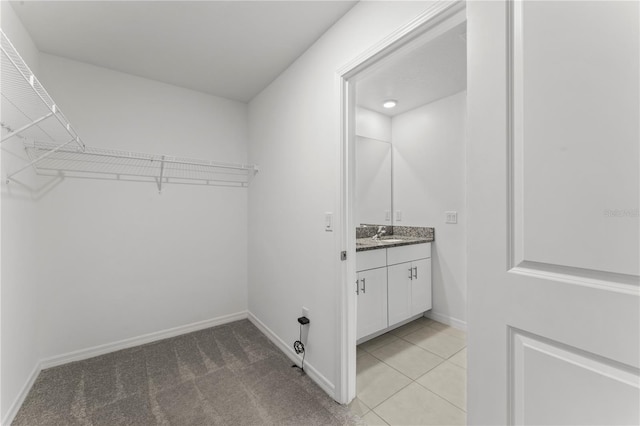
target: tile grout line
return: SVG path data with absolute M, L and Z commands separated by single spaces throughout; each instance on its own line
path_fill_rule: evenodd
M 442 396 L 428 389 L 416 381 L 419 379 L 441 365 L 448 361 L 448 359 L 443 359 L 443 361 L 435 366 L 426 371 L 426 372 L 416 379 L 413 379 L 407 376 L 403 373 L 379 358 L 372 354 L 369 354 L 381 362 L 410 380 L 425 389 L 435 394 L 457 408 L 461 409 L 456 405 Z M 412 383 L 409 383 L 373 407 L 370 407 L 369 411 L 372 411 L 379 406 Z M 466 369 L 455 364 L 451 363 L 455 366 L 464 369 L 466 372 Z M 439 355 L 433 354 L 437 356 Z M 466 414 L 466 410 L 464 410 Z
M 448 360 L 467 348 L 466 342 L 466 338 L 464 339 L 433 327 L 428 324 L 421 324 L 415 330 L 402 336 L 397 335 L 390 332 L 395 338 L 407 343 L 444 360 L 430 369 L 416 379 L 407 376 L 403 373 L 376 356 L 372 352 L 387 346 L 393 344 L 396 340 L 387 343 L 373 349 L 367 350 L 363 348 L 361 350 L 370 355 L 374 358 L 410 380 L 412 381 L 401 388 L 379 403 L 369 409 L 363 416 L 372 412 L 386 423 L 389 424 L 375 409 L 412 384 L 415 383 L 423 389 L 436 396 L 458 410 L 463 411 L 466 417 L 467 411 L 461 408 L 443 396 L 429 389 L 417 382 L 417 380 L 448 361 L 453 365 L 466 371 L 467 369 Z M 448 357 L 444 357 L 405 339 L 404 337 L 425 328 L 425 326 L 435 331 L 457 339 L 463 340 L 465 343 L 464 347 L 455 352 Z
M 416 380 L 409 378 L 412 382 L 407 384 L 373 407 L 370 408 L 367 412 L 373 412 L 384 421 L 389 425 L 389 424 L 375 409 L 413 383 L 415 383 L 422 388 L 431 393 L 435 395 L 439 398 L 443 400 L 457 409 L 463 411 L 466 416 L 467 410 L 459 407 L 455 404 L 447 399 L 443 396 L 429 389 L 417 382 L 417 378 Z M 402 374 L 406 377 L 408 377 L 385 362 L 379 359 L 372 354 L 371 355 L 375 358 L 386 365 Z M 419 377 L 422 377 L 448 360 L 446 358 L 443 362 L 432 368 Z
M 458 406 L 443 396 L 430 389 L 427 388 L 416 381 L 416 384 L 431 393 L 435 395 L 449 404 L 458 409 L 462 411 L 466 414 L 466 409 L 463 409 Z
M 442 358 L 441 356 L 432 352 L 427 349 L 421 347 L 403 338 L 404 337 L 417 331 L 423 328 L 430 326 L 426 324 L 423 324 L 417 329 L 413 331 L 402 336 L 393 333 L 394 330 L 388 332 L 393 336 L 410 344 L 418 347 L 421 349 L 425 350 L 434 355 L 438 356 Z M 394 343 L 394 341 L 387 343 L 373 349 L 371 350 L 376 350 Z M 372 355 L 374 355 L 366 349 L 362 348 L 362 350 Z M 434 330 L 440 332 L 444 332 L 431 327 Z
M 377 415 L 385 420 L 384 419 L 379 413 L 375 412 L 375 408 L 379 407 L 381 405 L 388 400 L 413 383 L 413 381 L 411 382 L 399 389 L 388 397 L 379 403 L 374 407 L 373 407 L 369 410 L 372 411 Z
M 391 365 L 387 363 L 373 354 L 370 353 L 371 357 L 372 356 L 381 362 L 399 373 L 405 377 L 413 381 L 417 379 L 413 379 L 407 375 Z M 419 377 L 421 377 L 438 366 L 447 361 L 447 359 L 443 358 L 440 356 L 426 350 L 425 351 L 430 353 L 442 359 L 443 361 L 428 370 Z M 424 350 L 423 348 L 417 347 L 419 348 Z
M 465 341 L 465 346 L 448 357 L 444 357 L 429 350 L 418 345 L 403 338 L 403 337 L 392 334 L 396 338 L 427 352 L 444 360 L 443 362 L 448 360 L 463 350 L 467 347 Z M 372 356 L 381 362 L 382 362 L 406 377 L 412 380 L 414 380 L 407 376 L 403 373 L 376 356 L 371 352 L 365 349 L 362 349 L 363 351 Z M 396 341 L 394 341 L 387 343 L 373 349 L 370 351 L 374 351 L 390 345 Z M 438 331 L 448 335 L 452 337 L 456 337 L 443 332 L 434 328 L 431 329 Z M 423 374 L 423 375 L 431 371 L 434 367 Z M 428 325 L 424 325 L 420 328 L 428 327 Z M 461 340 L 467 340 L 463 339 L 457 338 Z
M 399 338 L 402 340 L 410 344 L 428 352 L 433 355 L 440 357 L 438 358 L 444 358 L 442 359 L 447 360 L 451 357 L 446 358 L 429 350 L 418 345 L 414 343 L 404 339 L 405 338 Z M 453 356 L 452 354 L 451 356 Z
M 411 382 L 401 388 L 373 407 L 370 407 L 369 411 L 374 411 L 375 407 L 376 408 L 395 395 L 411 384 L 413 382 L 417 381 L 407 376 L 403 373 L 392 366 L 388 364 L 374 355 L 369 353 L 373 357 L 380 362 L 397 372 L 411 381 Z M 446 359 L 439 364 L 430 369 L 422 375 L 420 377 L 442 364 L 446 361 Z M 376 413 L 378 416 L 380 414 Z

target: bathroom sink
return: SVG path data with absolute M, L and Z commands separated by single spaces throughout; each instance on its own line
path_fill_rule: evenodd
M 362 239 L 365 241 L 360 241 L 356 240 L 356 246 L 382 245 L 388 243 L 397 243 L 401 242 L 406 241 L 405 239 L 387 238 L 378 239 L 374 240 L 375 239 L 366 238 L 368 239 Z

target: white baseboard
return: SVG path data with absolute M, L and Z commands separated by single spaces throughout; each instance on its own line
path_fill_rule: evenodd
M 0 422 L 0 425 L 10 425 L 13 421 L 19 409 L 22 405 L 40 372 L 42 370 L 40 361 L 39 363 L 38 361 L 29 375 L 27 380 L 12 404 L 4 417 Z
M 41 368 L 44 369 L 90 358 L 112 352 L 137 346 L 172 337 L 236 321 L 247 318 L 247 311 L 239 312 L 210 319 L 147 334 L 114 342 L 75 351 L 41 360 Z
M 356 345 L 358 345 L 381 335 L 389 332 L 404 325 L 413 321 L 421 317 L 426 316 L 425 314 L 419 314 L 397 323 L 393 325 L 361 338 L 356 341 Z
M 239 312 L 193 323 L 122 340 L 75 351 L 41 360 L 37 364 L 34 368 L 25 384 L 0 424 L 4 425 L 10 425 L 40 372 L 45 369 L 65 364 L 90 358 L 112 352 L 133 347 L 176 336 L 236 321 L 247 318 L 247 311 Z
M 428 311 L 424 316 L 452 327 L 463 331 L 467 331 L 467 324 L 466 322 L 438 312 Z
M 249 311 L 248 315 L 248 319 L 284 353 L 296 364 L 301 365 L 302 357 L 295 353 L 292 347 L 286 343 L 253 314 Z M 335 385 L 332 383 L 306 360 L 305 359 L 304 370 L 313 381 L 330 396 L 335 399 Z

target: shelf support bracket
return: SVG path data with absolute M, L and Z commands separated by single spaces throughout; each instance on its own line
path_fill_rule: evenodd
M 162 182 L 163 180 L 165 156 L 163 154 L 161 158 L 160 174 L 158 183 L 158 187 L 160 194 L 162 191 Z
M 30 167 L 34 165 L 45 158 L 46 158 L 65 147 L 73 142 L 76 142 L 77 138 L 73 138 L 67 142 L 49 151 L 25 165 L 11 174 L 8 174 L 6 181 L 7 183 L 17 174 Z
M 18 129 L 13 131 L 1 139 L 0 142 L 3 142 L 12 137 L 15 136 L 31 127 L 54 115 L 54 112 L 50 112 L 44 116 Z

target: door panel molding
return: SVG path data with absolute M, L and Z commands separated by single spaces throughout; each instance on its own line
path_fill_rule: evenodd
M 601 289 L 605 289 L 614 292 L 637 296 L 640 294 L 640 281 L 639 277 L 632 275 L 618 274 L 607 272 L 550 264 L 527 261 L 522 261 L 516 266 L 509 269 L 508 272 L 524 276 L 543 279 Z
M 544 424 L 551 419 L 556 423 L 593 424 L 637 424 L 639 420 L 635 404 L 640 396 L 640 369 L 540 336 L 509 326 L 508 331 L 509 351 L 508 358 L 509 424 Z M 618 415 L 617 419 L 599 419 L 597 415 L 614 412 Z M 600 408 L 604 405 L 608 406 L 607 411 Z
M 526 257 L 525 212 L 525 188 L 524 163 L 525 138 L 524 119 L 525 115 L 524 106 L 525 67 L 523 51 L 524 39 L 523 4 L 521 0 L 506 3 L 507 53 L 507 214 L 507 271 L 525 276 L 558 281 L 591 287 L 608 288 L 617 292 L 640 295 L 640 275 L 629 274 L 581 267 L 532 259 Z

